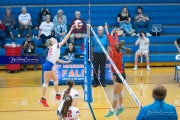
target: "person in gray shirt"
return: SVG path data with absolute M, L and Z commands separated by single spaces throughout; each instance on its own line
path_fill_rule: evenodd
M 8 7 L 6 9 L 6 14 L 3 15 L 2 23 L 3 23 L 6 28 L 6 29 L 9 33 L 12 39 L 14 39 L 13 33 L 12 32 L 14 27 L 16 23 L 14 16 L 11 14 L 11 9 L 12 8 Z

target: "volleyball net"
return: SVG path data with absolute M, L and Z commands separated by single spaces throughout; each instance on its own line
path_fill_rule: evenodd
M 130 87 L 117 68 L 108 54 L 106 49 L 102 44 L 99 39 L 97 33 L 90 24 L 88 24 L 87 27 L 88 30 L 87 31 L 89 35 L 88 42 L 85 42 L 85 49 L 87 46 L 88 50 L 85 50 L 87 55 L 88 59 L 85 63 L 85 65 L 88 61 L 90 65 L 91 64 L 92 69 L 94 70 L 95 67 L 93 63 L 94 62 L 91 57 L 92 56 L 91 45 L 92 39 L 96 41 L 92 41 L 98 43 L 96 46 L 98 45 L 98 46 L 103 52 L 107 60 L 106 61 L 106 66 L 113 66 L 114 69 L 118 75 L 121 79 L 123 83 L 124 87 L 123 105 L 125 109 L 120 115 L 116 117 L 116 119 L 129 120 L 134 120 L 136 117 L 141 107 L 141 103 L 140 102 Z M 109 83 L 113 83 L 112 80 L 112 74 L 111 69 L 110 69 L 106 67 L 104 68 L 109 70 L 105 70 L 105 79 L 107 83 L 106 87 L 103 87 L 103 84 L 101 80 L 100 75 L 103 76 L 101 72 L 100 74 L 100 69 L 99 70 L 98 72 L 94 72 L 93 77 L 94 76 L 95 73 L 98 77 L 98 81 L 104 93 L 109 105 L 109 108 L 112 108 L 113 94 L 113 84 L 107 84 Z M 104 57 L 98 57 L 99 61 L 98 59 L 99 62 L 103 61 Z M 107 82 L 107 81 L 111 81 L 112 82 Z M 107 76 L 110 75 L 111 77 Z M 91 92 L 89 95 L 92 94 Z M 111 80 L 106 80 L 109 79 Z M 87 94 L 87 96 L 86 99 L 88 96 Z M 97 59 L 96 57 L 95 59 Z M 100 66 L 98 67 L 100 68 Z M 93 78 L 92 76 L 92 80 Z M 127 75 L 128 77 L 128 74 Z M 115 112 L 114 113 L 115 115 Z

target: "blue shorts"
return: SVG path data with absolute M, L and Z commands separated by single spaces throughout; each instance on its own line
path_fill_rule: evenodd
M 51 71 L 54 65 L 54 64 L 48 61 L 47 61 L 43 64 L 42 69 L 44 71 Z

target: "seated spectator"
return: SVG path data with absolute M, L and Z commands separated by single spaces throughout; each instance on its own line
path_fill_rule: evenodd
M 3 25 L 1 19 L 0 21 L 0 39 L 2 44 L 1 47 L 4 47 L 4 45 L 6 34 L 5 30 L 6 30 L 5 26 Z
M 20 38 L 22 35 L 23 29 L 27 29 L 28 31 L 28 35 L 29 33 L 32 37 L 32 28 L 31 17 L 29 13 L 27 13 L 27 11 L 26 7 L 22 7 L 21 11 L 23 12 L 19 15 L 18 19 L 19 21 L 20 26 L 19 24 L 18 38 Z
M 68 49 L 67 47 L 66 50 L 64 52 L 64 58 L 68 58 L 68 53 L 77 53 L 77 52 L 76 48 L 75 48 L 73 43 L 71 41 L 68 45 Z
M 38 28 L 42 22 L 46 21 L 46 15 L 51 15 L 47 7 L 43 7 L 39 14 L 39 19 L 38 17 L 37 24 L 38 22 L 36 29 L 38 29 Z
M 37 56 L 37 54 L 35 54 L 35 43 L 32 39 L 31 41 L 31 35 L 29 34 L 26 35 L 26 40 L 22 43 L 22 47 L 24 51 L 24 56 Z M 24 71 L 28 70 L 27 69 L 27 65 L 24 65 Z M 37 68 L 37 65 L 34 65 L 34 69 L 36 72 Z
M 154 100 L 154 103 L 151 104 L 143 107 L 140 111 L 136 119 L 137 120 L 178 120 L 178 118 L 176 110 L 174 106 L 166 103 L 165 104 L 164 99 L 165 99 L 167 94 L 167 90 L 163 85 L 157 84 L 152 91 L 152 96 Z
M 145 32 L 146 32 L 146 36 L 152 36 L 150 33 L 151 29 L 151 25 L 152 27 L 151 22 L 148 16 L 142 13 L 143 10 L 142 7 L 138 7 L 137 9 L 137 13 L 139 14 L 135 15 L 134 20 L 134 25 L 133 23 L 136 32 L 138 37 L 139 34 L 138 33 L 142 30 L 139 28 L 144 28 Z
M 147 66 L 146 69 L 149 70 L 150 70 L 149 61 L 149 40 L 146 36 L 146 33 L 143 31 L 141 31 L 139 37 L 136 42 L 135 45 L 138 45 L 139 43 L 139 49 L 136 51 L 135 56 L 135 65 L 133 69 L 134 71 L 138 69 L 137 68 L 138 57 L 144 55 L 146 58 L 146 62 Z
M 54 24 L 58 23 L 58 17 L 61 17 L 62 19 L 62 23 L 66 25 L 67 25 L 67 19 L 65 15 L 62 14 L 64 13 L 62 9 L 59 9 L 57 13 L 58 14 L 54 16 L 53 22 Z
M 12 31 L 13 33 L 13 29 L 16 23 L 14 16 L 11 14 L 11 9 L 12 8 L 8 7 L 6 9 L 6 13 L 7 14 L 3 15 L 3 20 L 2 21 L 5 26 L 7 31 L 8 31 L 10 35 L 12 40 L 14 40 L 14 37 Z
M 67 26 L 63 23 L 62 22 L 62 17 L 58 17 L 58 22 L 53 24 L 55 25 L 54 26 L 55 36 L 58 41 L 59 42 L 63 40 L 67 32 Z M 68 47 L 67 41 L 66 44 Z
M 74 39 L 76 38 L 80 38 L 84 39 L 86 36 L 86 34 L 84 33 L 86 30 L 86 25 L 83 19 L 80 18 L 80 13 L 81 15 L 80 11 L 76 11 L 75 14 L 76 19 L 75 17 L 71 22 L 71 27 L 73 25 L 75 20 L 79 20 L 82 21 L 83 25 L 80 29 L 75 28 L 72 32 L 71 36 L 70 37 L 70 41 L 74 43 Z
M 119 22 L 119 27 L 123 29 L 124 31 L 125 29 L 126 34 L 130 35 L 131 37 L 137 35 L 133 32 L 135 32 L 132 28 L 131 20 L 130 15 L 127 8 L 125 7 L 123 7 L 122 12 L 118 14 L 117 19 L 118 24 Z
M 175 41 L 174 42 L 174 43 L 179 53 L 180 53 L 180 49 L 178 45 L 179 43 L 180 45 L 180 38 L 179 38 Z
M 39 31 L 37 39 L 38 41 L 41 37 L 42 41 L 42 43 L 41 47 L 46 49 L 46 44 L 45 44 L 47 39 L 51 38 L 53 35 L 53 29 L 54 25 L 51 21 L 50 23 L 51 16 L 50 15 L 46 15 L 46 21 L 42 22 L 39 28 Z

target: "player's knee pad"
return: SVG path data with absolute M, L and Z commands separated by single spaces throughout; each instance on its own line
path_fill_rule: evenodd
M 55 82 L 54 80 L 54 85 L 58 85 L 58 80 L 56 80 Z
M 114 95 L 113 93 L 113 100 L 118 101 L 118 95 Z
M 43 83 L 43 87 L 47 88 L 49 84 L 47 83 Z
M 124 90 L 122 90 L 119 94 L 119 98 L 124 96 Z

